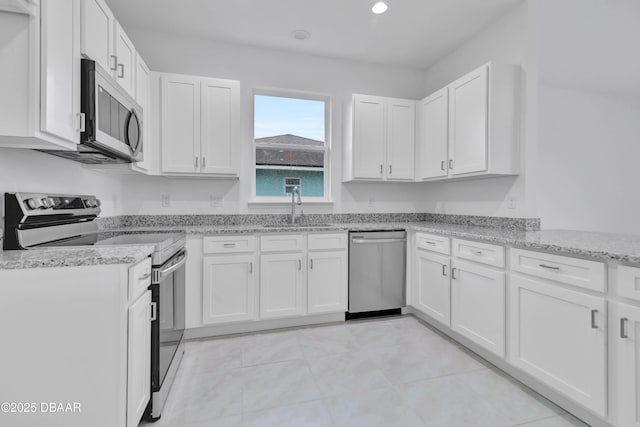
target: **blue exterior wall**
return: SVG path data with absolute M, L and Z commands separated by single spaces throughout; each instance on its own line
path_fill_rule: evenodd
M 324 171 L 302 171 L 287 169 L 278 170 L 270 169 L 256 169 L 256 196 L 284 196 L 291 195 L 284 192 L 284 181 L 285 177 L 302 178 L 302 188 L 301 196 L 314 197 L 324 197 Z

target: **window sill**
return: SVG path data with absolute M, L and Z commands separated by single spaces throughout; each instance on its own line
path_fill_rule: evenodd
M 248 206 L 256 206 L 275 205 L 279 206 L 286 205 L 291 205 L 291 199 L 273 198 L 256 198 L 248 200 Z M 320 206 L 324 206 L 322 205 L 330 206 L 334 204 L 334 202 L 330 200 L 318 198 L 317 199 L 309 198 L 303 198 L 301 207 L 307 205 Z

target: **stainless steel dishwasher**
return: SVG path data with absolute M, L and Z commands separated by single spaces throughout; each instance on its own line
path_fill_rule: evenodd
M 400 313 L 400 308 L 405 306 L 406 235 L 404 230 L 398 231 L 383 231 L 349 232 L 349 298 L 347 319 Z

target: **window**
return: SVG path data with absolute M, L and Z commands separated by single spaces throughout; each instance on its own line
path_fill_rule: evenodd
M 255 156 L 254 195 L 256 201 L 276 202 L 289 200 L 293 187 L 298 186 L 302 197 L 308 200 L 328 201 L 329 174 L 328 169 L 328 96 L 266 92 L 261 91 L 254 94 L 254 146 Z
M 284 193 L 288 195 L 292 192 L 294 187 L 298 187 L 300 194 L 302 194 L 301 179 L 302 178 L 296 177 L 285 177 L 284 180 Z

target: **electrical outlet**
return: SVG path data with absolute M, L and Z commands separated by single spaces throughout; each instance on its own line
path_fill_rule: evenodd
M 510 209 L 516 209 L 517 207 L 516 198 L 514 197 L 508 197 L 507 200 L 507 208 Z
M 161 206 L 164 207 L 170 207 L 171 202 L 170 199 L 170 195 L 168 194 L 162 194 L 161 197 Z
M 224 203 L 223 198 L 220 196 L 218 196 L 210 195 L 210 206 L 213 207 L 223 207 Z
M 372 195 L 371 197 L 370 195 L 368 203 L 368 207 L 374 207 L 375 205 L 375 199 Z

